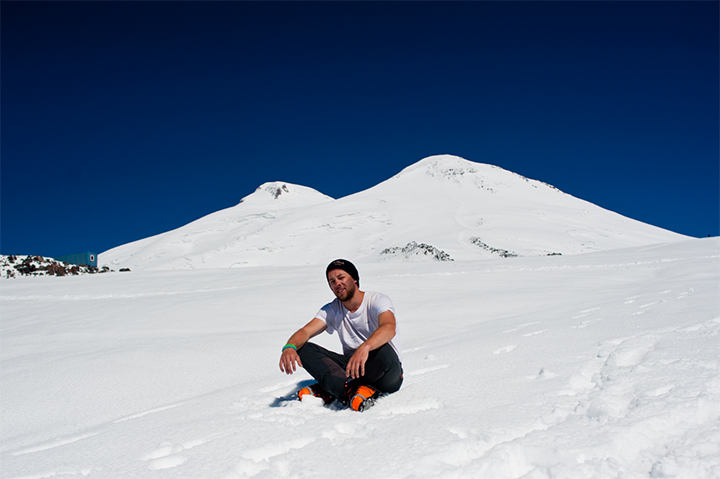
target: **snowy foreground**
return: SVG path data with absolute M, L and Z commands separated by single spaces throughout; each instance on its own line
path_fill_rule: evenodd
M 388 293 L 396 304 L 406 376 L 404 387 L 365 413 L 286 399 L 309 379 L 304 370 L 288 378 L 276 366 L 284 340 L 332 297 L 323 277 L 324 266 L 269 267 L 141 272 L 98 276 L 18 278 L 0 283 L 2 414 L 0 453 L 2 478 L 86 477 L 105 478 L 447 477 L 452 478 L 720 478 L 720 240 L 716 238 L 568 256 L 529 257 L 441 263 L 359 263 L 362 289 Z M 324 335 L 319 343 L 337 348 L 337 337 Z

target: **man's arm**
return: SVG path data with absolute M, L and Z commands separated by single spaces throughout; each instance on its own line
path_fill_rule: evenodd
M 289 339 L 287 343 L 295 346 L 298 350 L 311 338 L 321 333 L 327 329 L 326 323 L 317 318 L 313 318 L 310 322 L 293 334 Z M 280 370 L 288 374 L 294 373 L 298 366 L 303 367 L 296 349 L 291 348 L 287 348 L 283 350 L 280 361 Z
M 369 352 L 379 348 L 390 341 L 396 335 L 396 320 L 394 314 L 390 311 L 385 311 L 378 316 L 378 327 L 370 336 L 355 352 L 349 361 L 346 370 L 346 375 L 354 379 L 364 376 L 365 372 L 365 364 L 368 358 Z

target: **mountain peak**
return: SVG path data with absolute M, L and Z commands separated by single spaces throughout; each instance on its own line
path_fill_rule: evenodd
M 524 190 L 553 190 L 559 192 L 556 188 L 540 181 L 529 179 L 521 175 L 494 165 L 474 162 L 457 156 L 447 154 L 427 157 L 406 168 L 391 179 L 416 183 L 429 179 L 434 180 L 433 185 L 444 183 L 453 187 L 476 189 L 493 194 L 503 191 L 510 192 L 515 196 Z
M 276 181 L 262 184 L 251 194 L 240 200 L 240 204 L 247 206 L 256 206 L 269 209 L 275 209 L 289 207 L 296 207 L 307 206 L 334 201 L 332 198 L 317 191 L 311 188 L 286 182 Z
M 430 176 L 451 176 L 462 175 L 466 173 L 477 173 L 477 166 L 489 166 L 467 160 L 455 155 L 444 154 L 427 157 L 402 170 L 396 177 L 402 177 L 417 172 L 423 172 Z
M 632 220 L 556 190 L 546 184 L 489 164 L 477 163 L 453 155 L 439 155 L 422 159 L 391 178 L 367 190 L 335 200 L 311 188 L 280 181 L 264 183 L 235 206 L 209 215 L 176 230 L 116 248 L 101 255 L 101 264 L 146 269 L 233 267 L 284 264 L 288 265 L 323 264 L 331 257 L 347 257 L 362 261 L 460 261 L 490 258 L 508 259 L 523 256 L 566 255 L 676 241 L 687 237 Z

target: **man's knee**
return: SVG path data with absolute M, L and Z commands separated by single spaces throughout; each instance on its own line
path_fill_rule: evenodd
M 311 360 L 314 358 L 318 358 L 327 356 L 325 349 L 311 342 L 307 342 L 304 346 L 297 350 L 297 352 L 302 362 L 304 362 L 307 360 Z
M 317 347 L 314 343 L 308 342 L 306 342 L 301 348 L 297 349 L 297 351 L 298 355 L 302 358 L 303 356 L 308 354 L 312 354 L 313 350 Z
M 397 364 L 400 365 L 399 357 L 390 344 L 387 343 L 371 353 L 368 360 L 373 362 L 386 371 L 393 367 Z

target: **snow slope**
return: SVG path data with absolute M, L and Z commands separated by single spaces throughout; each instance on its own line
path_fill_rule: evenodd
M 344 257 L 369 261 L 400 261 L 438 257 L 461 261 L 508 256 L 536 256 L 552 254 L 572 254 L 684 240 L 688 237 L 632 220 L 561 192 L 548 185 L 490 165 L 476 163 L 454 156 L 444 155 L 427 158 L 405 169 L 394 177 L 365 191 L 335 200 L 309 188 L 280 182 L 264 184 L 238 205 L 207 216 L 176 230 L 115 248 L 100 255 L 100 264 L 118 268 L 161 270 L 191 268 L 217 268 L 268 265 L 301 265 L 324 264 L 331 257 Z
M 369 255 L 358 263 L 363 287 L 388 293 L 395 303 L 403 346 L 405 385 L 364 413 L 285 399 L 309 379 L 304 370 L 288 377 L 278 371 L 279 352 L 287 337 L 332 297 L 323 276 L 325 266 L 259 267 L 137 272 L 99 276 L 18 278 L 0 283 L 1 478 L 87 477 L 92 478 L 335 478 L 348 476 L 402 478 L 718 478 L 720 469 L 720 239 L 710 238 L 573 255 L 500 258 L 446 262 L 377 262 Z M 521 178 L 516 181 L 557 200 L 556 210 L 545 207 L 546 216 L 567 214 L 566 196 Z M 462 176 L 441 179 L 449 197 L 470 188 Z M 345 200 L 348 206 L 381 197 L 371 190 Z M 441 244 L 442 232 L 428 240 L 459 256 L 460 249 Z M 335 336 L 321 335 L 319 343 L 338 349 Z M 597 234 L 595 248 L 618 240 Z M 463 219 L 472 227 L 475 209 Z M 329 207 L 336 202 L 326 201 L 310 208 Z M 588 205 L 589 215 L 606 214 Z M 483 217 L 489 225 L 503 218 Z M 638 232 L 635 241 L 649 241 Z

